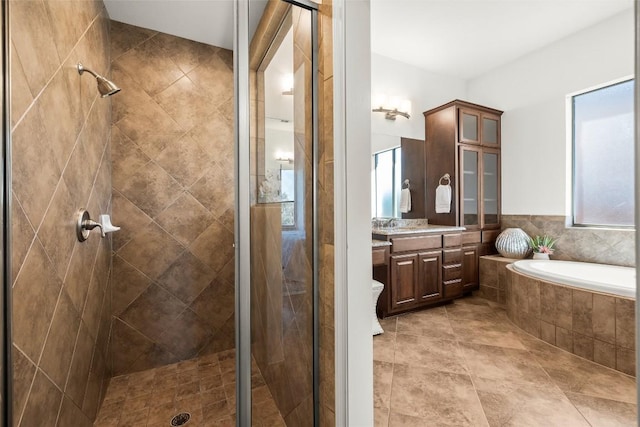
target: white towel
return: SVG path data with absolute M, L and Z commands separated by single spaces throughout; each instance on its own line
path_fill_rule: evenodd
M 450 213 L 451 205 L 451 189 L 450 185 L 440 185 L 436 188 L 435 203 L 435 213 Z
M 403 213 L 407 213 L 411 211 L 411 196 L 409 187 L 401 190 L 400 201 L 400 212 Z

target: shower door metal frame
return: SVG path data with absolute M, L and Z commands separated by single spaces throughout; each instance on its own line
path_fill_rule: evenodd
M 2 290 L 0 294 L 0 346 L 0 398 L 1 402 L 0 411 L 0 426 L 12 427 L 12 378 L 11 347 L 11 253 L 10 241 L 11 223 L 11 125 L 10 114 L 11 108 L 10 101 L 11 97 L 10 72 L 10 53 L 9 1 L 2 1 L 0 5 L 0 18 L 2 22 L 1 48 L 2 52 L 2 74 L 3 78 L 1 94 L 2 140 L 1 152 L 2 160 L 2 182 L 1 193 L 2 224 L 1 237 L 2 241 L 0 267 L 2 274 Z
M 234 41 L 235 125 L 235 171 L 236 175 L 235 234 L 235 302 L 236 366 L 236 425 L 242 427 L 251 425 L 251 292 L 250 220 L 251 192 L 250 124 L 249 9 L 250 0 L 234 0 Z M 313 365 L 313 426 L 319 426 L 319 292 L 318 205 L 317 201 L 318 189 L 318 87 L 319 39 L 318 4 L 309 0 L 280 0 L 292 5 L 308 10 L 311 14 L 312 96 L 312 158 L 312 216 L 312 247 L 313 273 L 312 277 Z

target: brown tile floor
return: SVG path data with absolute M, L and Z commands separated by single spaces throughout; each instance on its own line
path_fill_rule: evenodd
M 374 401 L 376 426 L 545 426 L 573 427 L 586 426 L 636 426 L 636 379 L 596 364 L 549 345 L 521 331 L 508 320 L 502 308 L 479 297 L 467 297 L 449 305 L 381 320 L 385 333 L 374 338 Z
M 235 352 L 231 350 L 149 370 L 112 378 L 103 403 L 95 423 L 95 427 L 158 427 L 169 426 L 172 418 L 183 411 L 191 414 L 191 419 L 184 427 L 235 426 Z M 255 363 L 252 368 L 252 390 L 254 426 L 285 426 L 271 394 Z

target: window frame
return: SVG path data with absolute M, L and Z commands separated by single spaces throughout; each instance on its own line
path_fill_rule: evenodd
M 636 225 L 580 223 L 576 221 L 576 195 L 575 195 L 577 179 L 576 174 L 576 158 L 575 154 L 576 150 L 575 134 L 574 130 L 575 122 L 574 99 L 575 97 L 600 90 L 620 84 L 635 80 L 635 75 L 628 75 L 626 76 L 571 93 L 566 96 L 566 109 L 567 127 L 566 131 L 568 143 L 567 152 L 570 163 L 570 186 L 571 196 L 570 203 L 571 217 L 568 226 L 575 228 L 590 228 L 616 230 L 635 230 Z M 635 150 L 635 141 L 632 141 Z M 639 202 L 634 200 L 634 204 Z

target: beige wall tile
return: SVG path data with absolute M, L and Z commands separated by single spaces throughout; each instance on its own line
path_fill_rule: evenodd
M 46 84 L 61 63 L 54 41 L 51 22 L 43 1 L 28 1 L 26 2 L 14 2 L 10 12 L 11 14 L 12 32 L 11 37 L 23 67 L 32 94 L 38 94 Z
M 577 333 L 588 336 L 593 336 L 593 293 L 584 291 L 572 290 L 572 329 Z
M 43 425 L 51 425 L 51 418 L 56 418 L 63 395 L 61 391 L 39 370 L 37 373 L 22 416 L 23 422 L 19 425 L 32 425 L 36 426 Z
M 636 354 L 635 350 L 618 347 L 616 349 L 616 369 L 627 374 L 635 377 L 636 373 Z
M 594 355 L 593 360 L 597 363 L 615 369 L 616 367 L 616 350 L 614 345 L 607 342 L 605 342 L 595 339 L 594 342 Z
M 560 348 L 569 352 L 573 352 L 573 337 L 571 331 L 565 329 L 558 326 L 556 326 L 556 345 Z
M 573 353 L 588 360 L 594 360 L 594 341 L 592 337 L 582 335 L 574 332 L 573 335 Z
M 571 331 L 573 328 L 572 320 L 573 322 L 572 307 L 573 309 L 572 300 L 572 293 L 571 289 L 559 286 L 555 286 L 555 290 L 554 290 L 556 299 L 555 312 L 555 324 L 564 329 Z
M 635 302 L 632 300 L 616 298 L 616 304 L 615 308 L 616 312 L 616 346 L 631 349 L 635 348 Z
M 613 297 L 595 294 L 593 296 L 593 326 L 594 338 L 613 344 L 615 344 L 615 298 Z
M 544 321 L 540 321 L 540 339 L 550 344 L 555 345 L 556 341 L 555 332 L 555 326 L 552 324 Z

